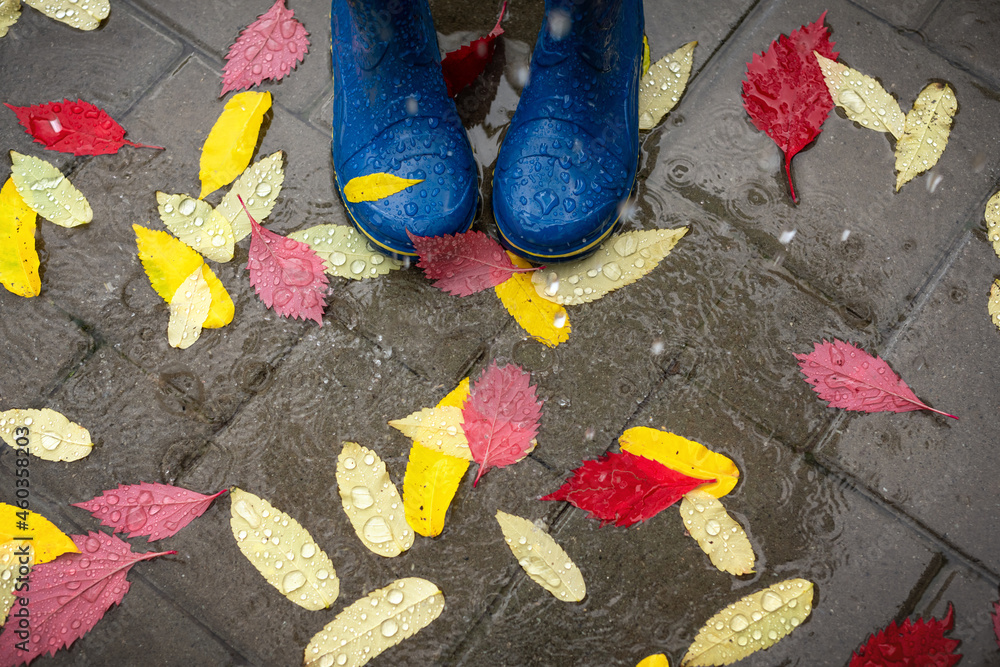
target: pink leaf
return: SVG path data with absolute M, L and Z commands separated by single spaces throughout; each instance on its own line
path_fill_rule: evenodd
M 873 357 L 859 348 L 845 342 L 836 339 L 832 342 L 814 343 L 814 351 L 808 354 L 796 354 L 801 370 L 820 398 L 829 402 L 831 407 L 867 412 L 903 412 L 923 409 L 957 419 L 955 416 L 930 407 L 919 400 L 906 384 L 881 358 Z
M 494 54 L 496 38 L 504 32 L 500 25 L 506 10 L 507 3 L 505 0 L 495 26 L 489 34 L 446 54 L 441 64 L 449 96 L 453 98 L 476 79 L 483 71 L 492 59 Z
M 991 615 L 996 643 L 1000 646 L 1000 601 L 998 601 L 993 603 L 993 610 Z
M 128 543 L 114 536 L 99 532 L 92 532 L 87 535 L 70 536 L 81 553 L 65 554 L 50 562 L 34 566 L 31 571 L 29 585 L 19 592 L 0 637 L 0 664 L 11 665 L 29 662 L 40 655 L 55 652 L 70 645 L 93 628 L 113 604 L 120 604 L 130 585 L 126 578 L 129 569 L 137 562 L 175 553 L 175 551 L 138 553 L 132 552 Z M 30 628 L 27 632 L 19 621 L 22 617 L 29 619 Z
M 251 224 L 251 242 L 247 269 L 250 273 L 250 282 L 265 305 L 283 316 L 315 320 L 321 327 L 328 284 L 323 261 L 307 244 L 279 235 L 260 226 L 247 211 Z M 242 198 L 238 197 L 245 210 Z
M 431 237 L 419 237 L 407 232 L 420 258 L 418 264 L 439 289 L 457 296 L 467 296 L 496 286 L 506 281 L 513 273 L 534 271 L 538 269 L 517 269 L 501 246 L 484 232 L 472 231 L 464 233 Z
M 72 504 L 88 511 L 104 525 L 110 527 L 116 532 L 128 532 L 128 537 L 147 536 L 150 542 L 172 536 L 206 511 L 214 499 L 225 493 L 225 489 L 213 495 L 204 495 L 182 488 L 163 484 L 142 482 L 134 485 L 120 485 L 116 490 L 109 490 L 87 502 Z
M 35 142 L 44 145 L 46 149 L 80 155 L 98 155 L 115 153 L 124 145 L 162 150 L 162 147 L 140 144 L 124 139 L 125 130 L 102 109 L 86 101 L 65 99 L 61 102 L 55 101 L 38 105 L 21 107 L 6 104 L 15 114 L 27 133 L 33 137 Z
M 497 368 L 495 360 L 474 384 L 463 406 L 463 426 L 473 457 L 480 467 L 473 486 L 488 469 L 512 464 L 524 458 L 533 447 L 532 441 L 537 433 L 541 410 L 541 403 L 536 396 L 535 387 L 530 384 L 530 376 L 519 367 L 512 364 Z
M 302 24 L 294 18 L 294 12 L 286 8 L 283 0 L 276 0 L 275 4 L 242 32 L 228 52 L 224 69 L 222 96 L 231 91 L 243 89 L 258 85 L 266 79 L 280 80 L 303 60 L 310 44 L 307 32 Z

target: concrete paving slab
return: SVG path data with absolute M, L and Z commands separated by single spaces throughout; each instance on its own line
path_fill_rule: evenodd
M 913 30 L 917 29 L 928 15 L 937 6 L 941 4 L 941 0 L 852 0 L 854 4 L 866 9 L 882 19 L 898 27 Z
M 924 23 L 921 29 L 929 43 L 939 50 L 947 57 L 956 61 L 990 82 L 989 88 L 996 90 L 1000 82 L 1000 58 L 993 47 L 1000 22 L 1000 8 L 994 3 L 976 3 L 969 0 L 959 0 L 940 3 Z
M 959 564 L 944 567 L 917 607 L 915 613 L 925 619 L 932 617 L 942 619 L 947 613 L 949 603 L 953 605 L 955 615 L 954 628 L 945 636 L 962 641 L 957 651 L 963 655 L 961 665 L 993 665 L 1000 659 L 1000 650 L 994 629 L 992 614 L 998 595 L 995 581 L 989 581 Z

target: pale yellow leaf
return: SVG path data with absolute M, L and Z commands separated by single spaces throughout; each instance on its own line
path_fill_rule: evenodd
M 741 526 L 729 515 L 720 501 L 714 495 L 698 489 L 689 492 L 683 497 L 680 508 L 681 518 L 689 534 L 695 539 L 717 569 L 737 576 L 754 572 L 755 555 L 752 546 Z
M 20 6 L 20 0 L 0 0 L 0 37 L 6 36 L 9 28 L 15 24 L 20 16 L 21 11 Z
M 0 544 L 32 544 L 34 564 L 48 563 L 64 553 L 79 553 L 78 549 L 70 537 L 57 528 L 51 521 L 37 512 L 21 509 L 8 503 L 0 503 Z
M 444 609 L 444 596 L 437 586 L 425 579 L 410 577 L 397 580 L 385 587 L 372 592 L 348 606 L 312 638 L 304 652 L 304 666 L 309 667 L 360 667 L 386 650 L 415 634 L 436 619 Z
M 87 31 L 96 29 L 102 20 L 106 18 L 110 12 L 109 0 L 24 0 L 24 3 L 52 18 L 78 29 Z
M 89 455 L 93 446 L 89 432 L 84 428 L 54 410 L 46 408 L 41 410 L 25 409 L 14 409 L 0 412 L 0 437 L 10 446 L 16 449 L 25 448 L 32 454 L 48 461 L 74 461 Z
M 213 208 L 207 202 L 181 194 L 169 194 L 157 191 L 158 212 L 165 226 L 184 243 L 209 259 L 219 262 L 227 262 L 233 258 L 235 241 L 231 225 L 222 216 L 213 216 Z
M 348 202 L 355 203 L 365 201 L 375 201 L 388 197 L 416 184 L 421 183 L 425 179 L 405 179 L 389 173 L 375 173 L 353 178 L 343 188 L 344 197 Z
M 75 188 L 55 166 L 36 157 L 21 154 L 11 150 L 10 154 L 12 162 L 11 175 L 17 190 L 26 204 L 40 216 L 58 225 L 69 228 L 88 223 L 93 219 L 93 212 L 89 204 L 80 191 Z
M 546 269 L 532 273 L 532 281 L 535 289 L 540 296 L 561 305 L 575 305 L 594 301 L 614 290 L 634 282 L 648 273 L 662 260 L 688 231 L 687 226 L 675 229 L 633 231 L 612 236 L 600 246 L 594 254 L 581 260 L 549 265 Z
M 682 667 L 692 667 L 726 665 L 741 659 L 754 652 L 769 647 L 788 634 L 808 617 L 812 609 L 813 583 L 803 579 L 789 579 L 747 596 L 725 608 L 709 619 L 699 632 L 682 661 Z
M 212 295 L 201 266 L 193 271 L 175 292 L 170 302 L 170 316 L 168 326 L 168 341 L 171 346 L 181 349 L 189 348 L 200 336 L 203 326 L 210 310 Z
M 642 68 L 642 72 L 644 76 L 649 70 L 651 62 L 650 59 L 650 51 L 649 47 L 648 40 L 645 34 L 643 36 L 643 45 Z
M 234 486 L 231 490 L 231 527 L 238 546 L 244 555 L 265 578 L 272 585 L 291 601 L 308 610 L 317 610 L 330 607 L 339 595 L 339 581 L 330 559 L 302 526 L 288 515 L 276 509 L 265 500 Z
M 548 534 L 526 519 L 497 510 L 496 517 L 508 546 L 529 577 L 560 600 L 579 602 L 586 596 L 586 586 L 581 572 L 555 540 Z
M 653 654 L 645 658 L 638 663 L 637 663 L 636 667 L 669 667 L 669 662 L 667 658 L 664 654 Z
M 665 115 L 676 106 L 686 87 L 693 63 L 693 51 L 698 42 L 691 41 L 653 64 L 643 76 L 639 88 L 639 130 L 649 130 L 656 126 Z
M 508 312 L 529 335 L 549 347 L 553 347 L 568 340 L 571 328 L 567 312 L 564 307 L 540 296 L 534 288 L 531 273 L 514 273 L 505 281 L 493 289 Z M 531 268 L 530 263 L 508 251 L 511 261 L 519 268 Z
M 896 99 L 891 95 L 874 79 L 842 64 L 814 52 L 833 102 L 845 112 L 849 119 L 867 128 L 882 132 L 890 132 L 897 140 L 903 135 L 905 118 Z
M 988 304 L 988 310 L 991 317 L 991 321 L 1000 329 L 1000 280 L 996 280 L 991 287 L 990 292 L 990 296 Z
M 230 226 L 237 242 L 249 235 L 251 228 L 247 211 L 260 225 L 272 211 L 283 184 L 284 176 L 282 151 L 277 151 L 246 168 L 226 194 L 212 215 L 212 223 L 220 225 L 224 222 Z M 239 197 L 243 199 L 246 209 L 240 204 Z
M 676 434 L 647 427 L 634 427 L 625 431 L 619 439 L 621 450 L 658 462 L 673 470 L 697 479 L 716 479 L 714 483 L 699 488 L 718 498 L 727 494 L 735 487 L 739 477 L 739 471 L 734 462 L 724 455 L 714 452 L 698 442 L 686 439 Z
M 209 133 L 202 150 L 199 176 L 202 183 L 201 198 L 230 183 L 245 170 L 252 157 L 265 113 L 270 109 L 272 100 L 269 92 L 246 91 L 235 95 L 226 103 L 222 113 Z
M 40 294 L 39 259 L 35 246 L 36 213 L 27 206 L 17 191 L 12 179 L 8 178 L 0 191 L 0 281 L 8 291 L 23 297 L 32 297 Z
M 946 147 L 953 118 L 958 109 L 957 98 L 948 84 L 931 83 L 922 90 L 909 113 L 905 116 L 905 127 L 903 135 L 896 143 L 896 162 L 895 167 L 897 173 L 896 192 L 903 185 L 919 174 L 935 166 Z
M 987 234 L 988 240 L 992 243 L 995 253 L 1000 257 L 1000 192 L 997 192 L 991 197 L 986 206 L 985 213 L 985 219 L 987 223 Z
M 398 491 L 390 478 L 383 461 L 371 450 L 352 442 L 346 442 L 338 459 L 336 476 L 341 499 L 346 513 L 359 538 L 373 552 L 384 557 L 394 557 L 411 548 L 415 536 L 407 523 Z
M 336 276 L 358 280 L 387 274 L 391 271 L 402 268 L 402 263 L 370 248 L 367 239 L 360 235 L 353 226 L 342 225 L 320 225 L 288 234 L 289 238 L 306 243 L 323 259 L 326 273 Z
M 26 541 L 17 543 L 11 542 L 0 544 L 0 626 L 2 626 L 16 598 L 14 589 L 18 582 L 18 577 L 30 577 L 30 572 L 34 562 L 33 549 L 31 543 Z
M 427 408 L 413 413 L 402 419 L 387 422 L 408 437 L 433 450 L 470 461 L 473 459 L 463 427 L 462 408 L 447 406 L 434 408 Z

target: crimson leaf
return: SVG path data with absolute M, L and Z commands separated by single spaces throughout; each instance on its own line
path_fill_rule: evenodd
M 495 26 L 489 34 L 446 54 L 441 64 L 449 96 L 453 98 L 476 79 L 483 71 L 492 59 L 494 54 L 496 38 L 504 32 L 500 24 L 506 11 L 507 2 L 505 0 Z
M 884 629 L 870 636 L 867 642 L 852 654 L 849 667 L 906 667 L 919 665 L 921 667 L 951 667 L 960 660 L 961 654 L 954 653 L 960 641 L 943 637 L 945 633 L 953 628 L 954 614 L 953 606 L 949 605 L 945 619 L 939 620 L 933 618 L 926 622 L 922 618 L 913 623 L 909 618 L 899 627 L 894 620 Z
M 162 147 L 135 143 L 124 139 L 125 130 L 102 109 L 86 101 L 65 99 L 61 102 L 54 101 L 32 106 L 19 107 L 9 104 L 4 104 L 13 111 L 28 134 L 33 137 L 35 142 L 44 145 L 46 149 L 80 155 L 98 155 L 115 153 L 124 145 L 146 148 L 163 149 Z
M 128 537 L 145 536 L 152 541 L 172 536 L 206 511 L 214 499 L 225 493 L 225 489 L 213 495 L 204 495 L 182 488 L 163 484 L 142 482 L 134 485 L 119 485 L 117 489 L 105 491 L 90 501 L 72 504 L 88 511 L 104 525 L 112 528 L 117 532 L 128 532 Z

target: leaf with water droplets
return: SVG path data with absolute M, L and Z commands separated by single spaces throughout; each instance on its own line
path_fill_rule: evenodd
M 253 155 L 265 113 L 270 109 L 272 101 L 271 94 L 248 91 L 234 95 L 226 104 L 222 113 L 213 126 L 203 146 L 200 161 L 201 198 L 230 183 L 245 170 Z
M 520 269 L 515 266 L 498 242 L 482 232 L 472 231 L 463 233 L 430 237 L 420 237 L 407 232 L 419 257 L 418 265 L 429 279 L 434 280 L 434 286 L 455 296 L 467 296 L 503 283 L 513 274 L 519 272 L 535 272 L 534 268 Z
M 449 97 L 455 98 L 462 90 L 475 81 L 493 59 L 496 38 L 505 32 L 500 25 L 505 14 L 507 5 L 505 0 L 494 28 L 485 36 L 446 54 L 441 62 L 441 66 Z
M 47 563 L 66 553 L 76 553 L 78 550 L 72 539 L 61 531 L 50 521 L 39 513 L 19 508 L 15 505 L 0 503 L 0 544 L 12 544 L 16 546 L 31 544 L 33 551 L 35 564 Z
M 328 224 L 312 227 L 289 234 L 289 238 L 308 244 L 324 262 L 326 274 L 357 280 L 383 275 L 403 267 L 402 263 L 370 248 L 367 239 L 361 236 L 353 226 Z
M 653 654 L 641 660 L 635 667 L 669 667 L 669 662 L 667 658 L 664 654 Z
M 32 544 L 28 542 L 10 543 L 0 543 L 0 625 L 2 625 L 17 597 L 15 590 L 19 577 L 30 577 L 30 572 L 34 564 L 34 556 Z
M 70 421 L 62 414 L 50 409 L 12 409 L 0 413 L 0 436 L 10 446 L 16 449 L 23 449 L 40 458 L 51 461 L 74 461 L 89 455 L 93 446 L 89 432 L 78 424 Z
M 225 58 L 222 97 L 228 92 L 260 85 L 266 79 L 279 81 L 303 60 L 310 44 L 308 33 L 300 22 L 294 18 L 294 11 L 287 9 L 284 0 L 276 0 L 273 6 L 242 31 Z
M 1000 329 L 1000 280 L 996 280 L 992 285 L 990 291 L 990 295 L 988 303 L 988 310 L 992 322 Z
M 305 650 L 304 667 L 330 667 L 334 666 L 359 667 L 427 626 L 440 615 L 444 608 L 444 597 L 436 585 L 424 579 L 411 577 L 396 580 L 392 584 L 372 592 L 348 606 L 312 638 Z
M 428 408 L 413 413 L 402 419 L 389 421 L 388 424 L 412 439 L 420 442 L 426 447 L 448 455 L 472 461 L 473 457 L 463 427 L 462 408 L 448 406 Z
M 894 619 L 886 628 L 870 636 L 867 642 L 852 654 L 849 667 L 857 667 L 909 665 L 919 665 L 923 667 L 950 667 L 958 663 L 962 656 L 954 652 L 960 644 L 960 640 L 947 638 L 943 635 L 954 627 L 954 609 L 949 602 L 947 613 L 943 619 L 932 618 L 926 622 L 922 617 L 913 622 L 908 618 L 899 626 Z
M 343 192 L 345 199 L 352 204 L 365 201 L 375 201 L 383 199 L 424 181 L 424 179 L 409 179 L 398 177 L 393 174 L 379 172 L 353 178 L 344 185 Z
M 713 565 L 720 570 L 738 576 L 754 572 L 755 555 L 753 548 L 741 526 L 729 515 L 722 504 L 715 496 L 700 489 L 695 489 L 685 494 L 680 505 L 680 515 L 688 532 L 697 542 L 703 551 L 708 554 Z
M 788 634 L 808 617 L 812 608 L 813 584 L 805 579 L 789 579 L 747 596 L 726 607 L 708 620 L 698 633 L 682 661 L 682 667 L 693 667 L 726 665 L 743 658 L 759 650 L 768 648 Z
M 271 213 L 283 185 L 284 177 L 282 151 L 277 151 L 248 167 L 233 184 L 212 214 L 212 224 L 220 224 L 224 222 L 230 225 L 236 243 L 250 234 L 251 229 L 250 216 L 260 223 Z
M 293 602 L 308 610 L 317 610 L 330 607 L 339 595 L 339 581 L 330 559 L 302 526 L 288 515 L 276 509 L 264 499 L 236 487 L 231 487 L 231 527 L 238 546 L 244 555 L 271 585 Z
M 6 35 L 9 28 L 15 24 L 19 18 L 21 13 L 20 6 L 20 0 L 0 0 L 0 38 Z
M 508 312 L 529 335 L 549 347 L 555 347 L 569 338 L 571 327 L 567 313 L 564 307 L 540 296 L 535 289 L 532 280 L 533 274 L 523 273 L 515 273 L 502 283 L 494 287 L 495 292 Z M 508 252 L 508 256 L 516 267 L 524 269 L 533 268 L 527 261 Z
M 922 90 L 909 113 L 905 116 L 905 126 L 903 135 L 896 143 L 896 162 L 895 167 L 897 173 L 896 192 L 903 185 L 919 174 L 930 169 L 936 165 L 947 144 L 953 119 L 958 110 L 957 98 L 949 85 L 938 83 L 931 83 Z
M 93 212 L 88 202 L 84 197 L 54 165 L 35 157 L 21 154 L 12 150 L 10 154 L 12 162 L 11 176 L 18 192 L 27 206 L 44 218 L 58 225 L 69 228 L 89 223 L 93 218 Z
M 94 30 L 99 27 L 101 21 L 109 16 L 110 10 L 109 0 L 23 0 L 24 3 L 54 19 L 78 29 L 87 31 Z
M 584 259 L 551 265 L 532 274 L 532 281 L 538 294 L 544 298 L 562 305 L 576 305 L 594 301 L 615 290 L 635 282 L 655 268 L 670 252 L 676 244 L 688 231 L 688 226 L 675 229 L 638 230 L 612 236 L 599 247 L 595 253 Z
M 194 270 L 175 292 L 170 302 L 170 315 L 167 331 L 169 344 L 175 348 L 186 349 L 198 340 L 211 306 L 212 293 L 200 267 Z
M 212 495 L 205 495 L 182 488 L 164 484 L 143 482 L 138 484 L 128 485 L 121 484 L 115 489 L 108 490 L 88 501 L 71 505 L 87 510 L 105 526 L 111 527 L 115 532 L 127 533 L 129 537 L 147 536 L 149 542 L 173 536 L 192 521 L 203 514 L 215 499 L 225 493 L 225 489 Z
M 647 427 L 633 427 L 625 431 L 618 440 L 622 451 L 655 461 L 671 469 L 697 479 L 717 481 L 699 488 L 719 499 L 732 491 L 739 479 L 739 470 L 733 461 L 724 455 L 711 451 L 703 445 L 675 434 Z
M 40 279 L 38 271 L 40 263 L 35 244 L 36 213 L 27 206 L 17 191 L 12 179 L 8 178 L 0 191 L 0 281 L 8 291 L 26 298 L 37 296 L 40 292 Z
M 642 78 L 639 90 L 639 130 L 649 130 L 656 126 L 668 112 L 676 106 L 686 87 L 693 63 L 693 51 L 698 41 L 691 41 L 653 64 Z
M 344 509 L 359 538 L 372 552 L 385 557 L 394 557 L 409 549 L 413 545 L 414 535 L 406 520 L 401 498 L 386 469 L 384 462 L 371 450 L 352 442 L 345 442 L 338 459 L 336 475 L 339 490 Z
M 561 547 L 550 535 L 537 527 L 529 520 L 497 510 L 496 517 L 508 546 L 521 566 L 529 577 L 560 600 L 577 602 L 583 600 L 586 594 L 586 586 L 581 572 Z
M 891 95 L 874 79 L 840 63 L 815 53 L 818 62 L 830 95 L 834 103 L 844 111 L 849 119 L 867 128 L 882 132 L 890 132 L 897 140 L 903 136 L 905 118 L 896 99 Z
M 160 147 L 136 143 L 124 138 L 125 130 L 104 110 L 82 99 L 72 100 L 66 98 L 61 101 L 55 101 L 37 105 L 20 107 L 9 104 L 4 105 L 12 110 L 27 133 L 32 136 L 35 142 L 43 145 L 46 149 L 79 155 L 95 155 L 114 154 L 125 145 L 142 148 L 164 149 Z
M 987 203 L 984 215 L 987 225 L 987 237 L 992 244 L 995 252 L 1000 257 L 1000 190 L 991 197 Z
M 218 262 L 229 262 L 233 257 L 235 240 L 231 224 L 221 216 L 214 216 L 212 206 L 203 200 L 193 198 L 184 194 L 171 194 L 156 192 L 159 215 L 165 226 L 184 243 L 209 259 Z

